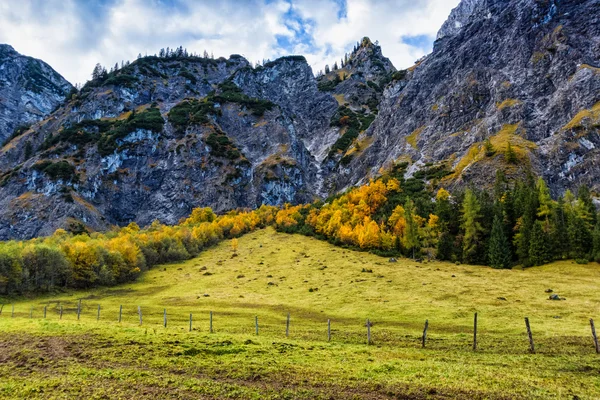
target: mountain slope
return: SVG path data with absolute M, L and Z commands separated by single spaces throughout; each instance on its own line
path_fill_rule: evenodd
M 87 228 L 104 229 L 114 224 L 122 225 L 134 221 L 144 226 L 157 219 L 166 223 L 175 223 L 197 206 L 209 206 L 219 212 L 241 207 L 253 208 L 263 204 L 303 203 L 327 196 L 331 191 L 324 181 L 337 165 L 335 160 L 324 160 L 345 129 L 332 123 L 339 104 L 331 93 L 320 90 L 304 56 L 285 57 L 254 68 L 241 56 L 215 59 L 182 55 L 141 58 L 119 70 L 93 80 L 49 117 L 12 141 L 0 151 L 0 207 L 0 238 L 27 237 L 49 234 L 60 226 L 76 231 Z M 363 70 L 363 77 L 356 81 L 365 86 L 374 62 L 382 57 L 380 50 L 367 39 L 357 51 L 374 53 L 365 63 L 356 56 L 355 68 Z M 351 86 L 345 91 L 351 96 L 360 89 Z
M 562 2 L 523 0 L 465 0 L 454 11 L 440 31 L 432 54 L 407 71 L 407 77 L 386 88 L 378 117 L 368 133 L 374 144 L 349 164 L 350 176 L 341 180 L 342 185 L 354 184 L 399 160 L 414 162 L 411 171 L 437 164 L 448 171 L 447 184 L 491 184 L 496 168 L 505 169 L 509 175 L 518 177 L 530 170 L 545 177 L 555 193 L 587 183 L 596 191 L 600 190 L 600 168 L 598 164 L 600 81 L 600 2 L 596 0 Z
M 11 46 L 0 44 L 0 144 L 12 135 L 16 128 L 25 125 L 29 125 L 42 119 L 52 112 L 63 101 L 73 88 L 71 84 L 44 62 L 33 58 L 24 56 L 16 52 Z

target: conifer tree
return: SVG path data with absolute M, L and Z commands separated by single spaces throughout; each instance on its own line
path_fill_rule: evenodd
M 510 268 L 512 259 L 510 244 L 506 236 L 504 229 L 503 219 L 500 215 L 496 214 L 494 218 L 488 250 L 488 256 L 489 264 L 491 267 L 499 269 Z
M 567 227 L 567 218 L 565 210 L 565 205 L 564 198 L 560 197 L 556 203 L 553 212 L 551 222 L 552 220 L 552 233 L 551 242 L 553 250 L 553 258 L 558 259 L 563 259 L 568 257 L 569 247 L 569 237 Z
M 576 260 L 587 260 L 592 250 L 592 236 L 590 231 L 588 230 L 586 222 L 582 217 L 575 212 L 570 216 L 568 229 L 569 241 L 571 252 L 571 257 Z
M 506 162 L 510 163 L 511 164 L 515 164 L 517 161 L 517 157 L 515 152 L 510 142 L 508 142 L 508 143 L 505 156 Z
M 600 263 L 600 222 L 599 220 L 596 224 L 593 234 L 593 250 L 592 259 L 597 262 Z
M 474 264 L 481 260 L 481 246 L 483 230 L 481 223 L 481 205 L 471 189 L 467 189 L 462 207 L 462 227 L 464 231 L 463 244 L 463 258 L 465 262 Z
M 496 151 L 494 147 L 489 138 L 487 138 L 484 143 L 484 145 L 485 155 L 488 157 L 492 157 L 494 154 L 495 156 Z
M 544 224 L 540 221 L 535 221 L 532 228 L 529 251 L 529 261 L 531 265 L 536 266 L 542 265 L 548 262 L 551 258 L 549 252 L 548 244 L 549 244 L 547 235 L 544 229 Z

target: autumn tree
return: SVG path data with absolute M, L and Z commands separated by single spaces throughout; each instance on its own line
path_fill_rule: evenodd
M 465 262 L 474 264 L 481 261 L 482 250 L 481 247 L 482 243 L 483 229 L 481 225 L 481 206 L 477 198 L 471 189 L 467 189 L 462 207 L 462 227 L 464 231 L 463 244 L 463 257 Z

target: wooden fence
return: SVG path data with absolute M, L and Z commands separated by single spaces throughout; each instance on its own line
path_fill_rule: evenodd
M 83 307 L 81 298 L 75 307 L 65 309 L 63 303 L 54 303 L 54 307 L 50 310 L 48 304 L 39 310 L 32 307 L 28 310 L 16 310 L 15 305 L 11 304 L 9 309 L 6 304 L 0 304 L 0 318 L 25 318 L 32 319 L 36 318 L 49 319 L 49 310 L 54 312 L 54 317 L 62 320 L 65 315 L 65 311 L 74 314 L 77 320 L 81 319 Z M 93 318 L 97 321 L 104 320 L 113 320 L 119 324 L 123 323 L 123 305 L 120 305 L 117 312 L 112 311 L 109 315 L 108 310 L 103 310 L 100 304 L 90 307 L 86 307 L 88 311 L 87 319 Z M 529 353 L 536 354 L 534 339 L 529 318 L 524 317 L 525 329 L 529 342 Z M 472 351 L 478 351 L 478 313 L 474 313 L 473 328 Z M 600 347 L 593 319 L 589 319 L 591 334 L 596 354 L 600 354 Z M 144 326 L 144 309 L 138 305 L 134 316 L 129 310 L 128 320 L 135 316 L 136 321 L 140 326 Z M 367 345 L 373 344 L 371 333 L 373 323 L 367 318 L 364 325 L 365 331 L 365 341 Z M 424 327 L 420 340 L 422 348 L 426 348 L 429 329 L 429 320 L 425 320 Z M 168 327 L 172 317 L 164 307 L 161 314 L 161 324 L 164 328 Z M 194 330 L 194 314 L 189 312 L 189 318 L 185 317 L 185 326 L 190 333 Z M 213 321 L 214 313 L 210 311 L 205 316 L 208 320 L 208 333 L 215 333 Z M 283 329 L 286 338 L 290 337 L 291 316 L 288 312 Z M 332 320 L 327 318 L 326 333 L 327 341 L 332 341 Z M 261 326 L 258 314 L 254 318 L 254 334 L 258 336 L 261 330 Z M 173 316 L 177 325 L 182 326 L 184 322 L 179 312 Z M 157 317 L 154 309 L 153 317 Z

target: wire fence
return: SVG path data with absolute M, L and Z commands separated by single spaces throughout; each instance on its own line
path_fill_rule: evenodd
M 342 318 L 334 319 L 323 317 L 316 321 L 293 316 L 289 313 L 278 316 L 271 314 L 259 315 L 259 311 L 253 314 L 248 312 L 197 310 L 193 312 L 183 312 L 180 307 L 171 312 L 166 308 L 152 306 L 114 305 L 108 306 L 79 300 L 72 302 L 52 301 L 43 306 L 25 308 L 9 304 L 0 304 L 0 319 L 38 319 L 88 323 L 93 322 L 125 327 L 143 327 L 156 329 L 170 329 L 191 332 L 238 334 L 313 341 L 324 341 L 348 344 L 385 345 L 442 349 L 457 348 L 481 351 L 481 347 L 500 352 L 522 353 L 526 351 L 532 354 L 540 352 L 538 347 L 543 348 L 542 353 L 589 353 L 592 349 L 600 355 L 600 347 L 593 318 L 588 320 L 591 337 L 579 336 L 557 336 L 534 332 L 529 317 L 524 318 L 523 333 L 515 337 L 481 329 L 480 316 L 474 312 L 471 326 L 463 325 L 450 329 L 447 325 L 433 324 L 427 318 L 423 323 L 422 331 L 417 331 L 414 325 L 393 324 L 388 321 L 375 323 L 368 319 L 360 323 L 355 319 Z M 524 346 L 515 348 L 515 342 L 522 342 Z M 453 333 L 453 341 L 447 337 Z

